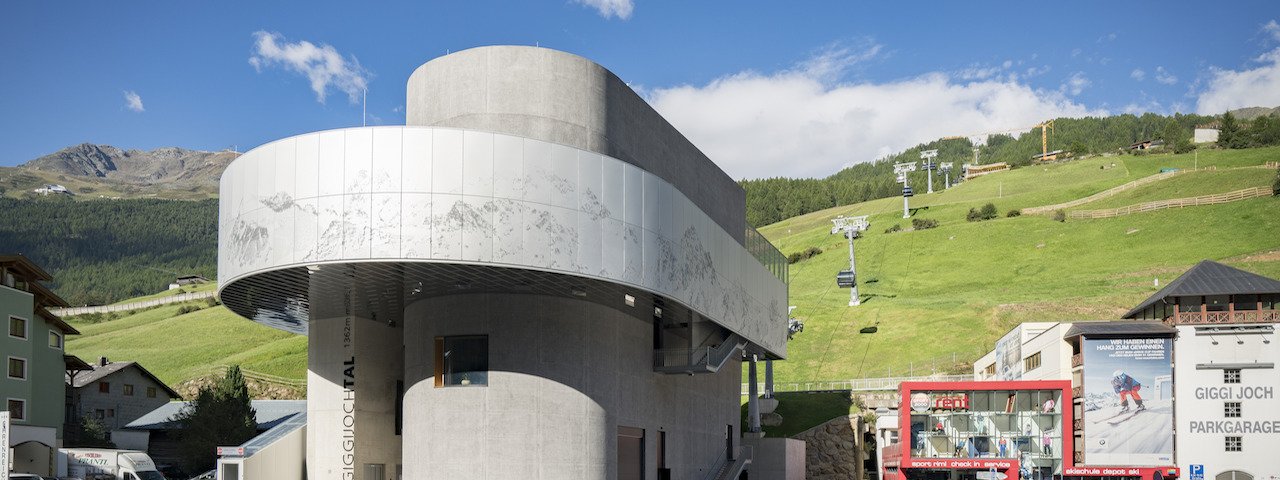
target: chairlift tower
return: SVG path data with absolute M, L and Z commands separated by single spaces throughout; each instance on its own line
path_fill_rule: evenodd
M 836 277 L 838 287 L 845 288 L 850 288 L 851 292 L 849 306 L 860 306 L 860 298 L 858 294 L 856 272 L 856 265 L 854 251 L 854 240 L 870 226 L 867 221 L 868 215 L 854 217 L 838 217 L 832 220 L 833 224 L 832 233 L 841 232 L 848 238 L 849 250 L 849 269 L 839 272 Z
M 923 161 L 923 166 L 928 172 L 928 184 L 927 193 L 930 194 L 934 193 L 932 182 L 933 171 L 937 169 L 937 164 L 932 160 L 937 157 L 938 150 L 934 149 L 920 152 L 920 157 Z
M 954 164 L 949 162 L 945 163 L 939 164 L 939 168 L 944 172 L 945 180 L 945 185 L 944 189 L 949 189 L 950 183 L 949 174 Z
M 902 195 L 903 197 L 903 218 L 909 218 L 909 197 L 913 196 L 913 192 L 908 182 L 908 173 L 916 170 L 917 166 L 916 162 L 906 162 L 904 163 L 898 163 L 894 165 L 894 171 L 897 176 L 897 181 L 903 185 Z

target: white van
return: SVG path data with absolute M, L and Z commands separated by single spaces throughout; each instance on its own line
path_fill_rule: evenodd
M 65 476 L 87 480 L 165 480 L 164 476 L 157 470 L 154 462 L 145 452 L 132 450 L 94 449 L 59 449 L 59 467 L 65 463 Z

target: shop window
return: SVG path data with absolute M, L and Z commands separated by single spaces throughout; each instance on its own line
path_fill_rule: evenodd
M 1024 359 L 1024 372 L 1028 372 L 1040 367 L 1041 365 L 1041 354 L 1042 353 L 1038 352 Z
M 1224 369 L 1224 383 L 1229 384 L 1241 384 L 1241 369 Z
M 27 320 L 25 319 L 14 316 L 9 316 L 9 335 L 12 337 L 22 339 L 27 339 L 28 335 L 27 328 Z
M 1242 414 L 1242 402 L 1224 402 L 1224 414 L 1225 418 L 1241 418 Z
M 98 391 L 101 393 L 110 393 L 110 386 L 109 382 L 98 382 Z
M 157 388 L 155 387 L 147 387 L 146 392 L 146 396 L 149 398 L 155 398 L 157 395 Z
M 469 336 L 435 337 L 435 386 L 487 386 L 488 360 L 488 336 Z
M 1234 295 L 1234 310 L 1256 310 L 1258 307 L 1259 295 Z
M 1242 452 L 1242 436 L 1225 436 L 1225 450 L 1228 452 Z
M 49 334 L 49 338 L 48 347 L 56 349 L 63 349 L 63 339 L 62 335 L 56 332 L 50 331 Z
M 11 420 L 20 421 L 25 421 L 25 413 L 26 401 L 21 399 L 8 399 L 7 404 L 8 411 L 9 411 Z
M 27 364 L 26 359 L 15 357 L 8 357 L 8 369 L 7 373 L 9 379 L 26 380 L 27 378 Z

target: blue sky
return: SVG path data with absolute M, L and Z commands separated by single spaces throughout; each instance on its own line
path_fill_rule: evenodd
M 1280 3 L 1246 0 L 1225 6 L 1200 2 L 1061 2 L 1046 6 L 1018 2 L 982 3 L 676 1 L 612 0 L 497 2 L 323 2 L 38 2 L 22 0 L 0 3 L 0 165 L 10 166 L 82 141 L 145 149 L 168 146 L 215 150 L 237 146 L 241 151 L 282 136 L 361 123 L 361 107 L 347 96 L 367 84 L 370 124 L 403 124 L 404 81 L 416 66 L 448 51 L 489 44 L 536 44 L 582 55 L 606 66 L 627 81 L 734 177 L 820 176 L 933 138 L 1023 127 L 1051 117 L 1130 112 L 1214 112 L 1246 105 L 1280 106 Z M 314 68 L 326 53 L 338 61 Z M 315 89 L 305 73 L 322 76 Z

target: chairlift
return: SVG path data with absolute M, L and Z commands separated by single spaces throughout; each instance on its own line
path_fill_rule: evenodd
M 856 273 L 851 270 L 842 270 L 837 274 L 836 279 L 838 287 L 843 288 L 850 288 L 856 285 Z

